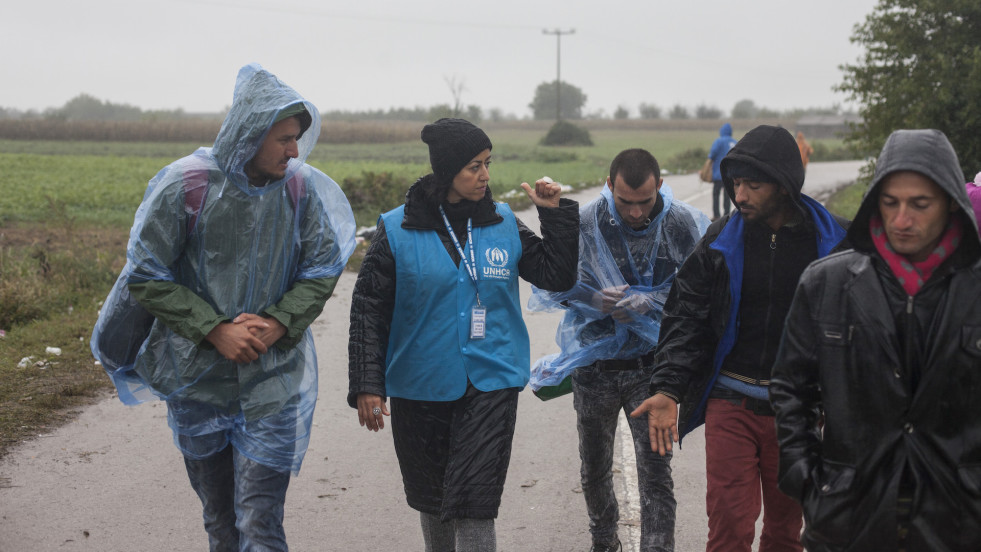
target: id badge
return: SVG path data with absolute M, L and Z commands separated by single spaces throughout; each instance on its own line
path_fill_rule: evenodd
M 486 308 L 482 306 L 476 306 L 472 308 L 471 319 L 471 326 L 470 339 L 481 339 L 485 338 L 486 322 Z

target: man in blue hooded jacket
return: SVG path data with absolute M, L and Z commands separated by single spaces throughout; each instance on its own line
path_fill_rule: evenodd
M 136 360 L 110 371 L 122 401 L 132 404 L 155 397 L 165 399 L 174 440 L 183 455 L 190 482 L 202 502 L 204 523 L 212 551 L 287 550 L 283 522 L 285 496 L 291 473 L 297 474 L 308 444 L 317 392 L 317 361 L 309 326 L 324 308 L 354 246 L 354 222 L 350 207 L 338 186 L 327 175 L 304 163 L 320 135 L 320 117 L 315 107 L 259 65 L 247 65 L 239 71 L 233 103 L 212 148 L 202 148 L 162 169 L 150 183 L 133 224 L 123 276 L 128 293 L 155 318 Z M 96 334 L 113 331 L 110 311 L 97 323 Z M 120 305 L 110 294 L 109 310 Z M 106 351 L 94 347 L 101 359 Z
M 588 513 L 593 544 L 590 552 L 616 552 L 622 549 L 617 532 L 619 509 L 612 482 L 614 440 L 621 411 L 630 413 L 646 399 L 663 306 L 675 274 L 708 226 L 706 215 L 673 197 L 670 187 L 663 184 L 657 159 L 644 149 L 629 149 L 619 153 L 611 163 L 610 174 L 600 197 L 583 207 L 580 216 L 580 248 L 577 284 L 569 292 L 553 293 L 536 289 L 530 306 L 533 310 L 560 308 L 567 310 L 557 333 L 562 352 L 539 359 L 532 372 L 532 389 L 558 384 L 570 374 L 576 413 L 581 463 L 581 483 Z M 675 503 L 669 457 L 658 456 L 652 449 L 645 420 L 628 418 L 637 460 L 641 517 L 640 551 L 661 552 L 674 550 Z
M 732 136 L 732 128 L 730 123 L 724 123 L 719 129 L 719 137 L 714 140 L 710 148 L 708 159 L 712 164 L 712 177 L 713 181 L 712 200 L 712 221 L 717 220 L 720 216 L 729 214 L 731 210 L 731 202 L 729 196 L 725 193 L 721 171 L 721 162 L 737 142 Z M 724 203 L 724 209 L 720 211 L 720 195 Z
M 661 454 L 669 453 L 673 442 L 705 423 L 708 523 L 708 552 L 749 552 L 754 539 L 755 526 L 761 507 L 764 513 L 759 552 L 800 551 L 801 510 L 798 504 L 777 489 L 778 452 L 773 411 L 768 401 L 770 373 L 798 278 L 809 263 L 830 253 L 844 239 L 847 222 L 831 215 L 822 205 L 801 193 L 805 175 L 793 135 L 783 128 L 763 125 L 751 130 L 728 153 L 720 166 L 727 191 L 739 210 L 713 223 L 677 274 L 664 309 L 664 318 L 648 400 L 633 414 L 647 413 L 652 446 Z

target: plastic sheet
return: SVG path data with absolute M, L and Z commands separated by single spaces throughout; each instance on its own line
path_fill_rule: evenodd
M 230 320 L 241 313 L 258 313 L 277 302 L 296 280 L 338 276 L 354 248 L 355 223 L 348 203 L 337 184 L 324 173 L 304 163 L 316 143 L 320 130 L 320 117 L 315 107 L 258 65 L 249 65 L 240 70 L 232 107 L 212 148 L 203 148 L 163 169 L 151 180 L 135 217 L 127 250 L 127 264 L 106 301 L 92 337 L 92 350 L 112 378 L 124 403 L 133 404 L 157 397 L 168 401 L 170 422 L 179 449 L 195 456 L 202 451 L 190 450 L 182 436 L 199 436 L 230 429 L 242 442 L 239 450 L 257 462 L 282 471 L 298 471 L 307 444 L 317 392 L 317 361 L 309 328 L 297 346 L 286 350 L 274 347 L 251 364 L 236 364 L 223 358 L 215 349 L 197 344 L 177 334 L 137 305 L 128 292 L 126 282 L 162 280 L 185 286 Z M 256 153 L 280 111 L 302 102 L 313 121 L 298 142 L 299 158 L 289 160 L 285 177 L 261 187 L 250 186 L 244 167 Z
M 600 197 L 581 208 L 579 281 L 571 290 L 557 294 L 534 288 L 527 307 L 533 311 L 565 309 L 565 314 L 556 332 L 556 340 L 561 352 L 543 357 L 533 366 L 530 384 L 533 390 L 558 385 L 578 367 L 590 365 L 600 359 L 633 359 L 648 353 L 657 342 L 662 310 L 676 272 L 708 226 L 709 220 L 702 212 L 674 198 L 669 185 L 662 185 L 660 192 L 665 205 L 661 212 L 644 230 L 634 230 L 624 223 L 616 211 L 612 194 L 605 186 Z M 617 317 L 602 308 L 603 289 L 614 289 L 623 294 L 614 307 Z

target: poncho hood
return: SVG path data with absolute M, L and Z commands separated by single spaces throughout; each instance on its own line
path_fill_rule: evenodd
M 212 154 L 230 182 L 244 191 L 258 195 L 279 187 L 267 185 L 263 188 L 249 188 L 245 166 L 257 153 L 262 143 L 281 111 L 294 108 L 297 104 L 302 104 L 311 118 L 311 125 L 298 140 L 298 157 L 289 161 L 285 177 L 277 182 L 285 182 L 302 167 L 318 140 L 321 127 L 320 114 L 313 104 L 305 100 L 293 89 L 257 64 L 250 64 L 241 68 L 237 77 L 232 104 L 214 143 Z

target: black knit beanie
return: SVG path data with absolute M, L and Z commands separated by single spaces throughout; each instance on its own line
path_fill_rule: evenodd
M 449 182 L 475 157 L 483 151 L 492 149 L 492 144 L 488 136 L 479 128 L 466 120 L 454 118 L 442 118 L 433 123 L 426 125 L 421 132 L 421 138 L 429 147 L 430 161 L 432 169 L 440 182 Z

